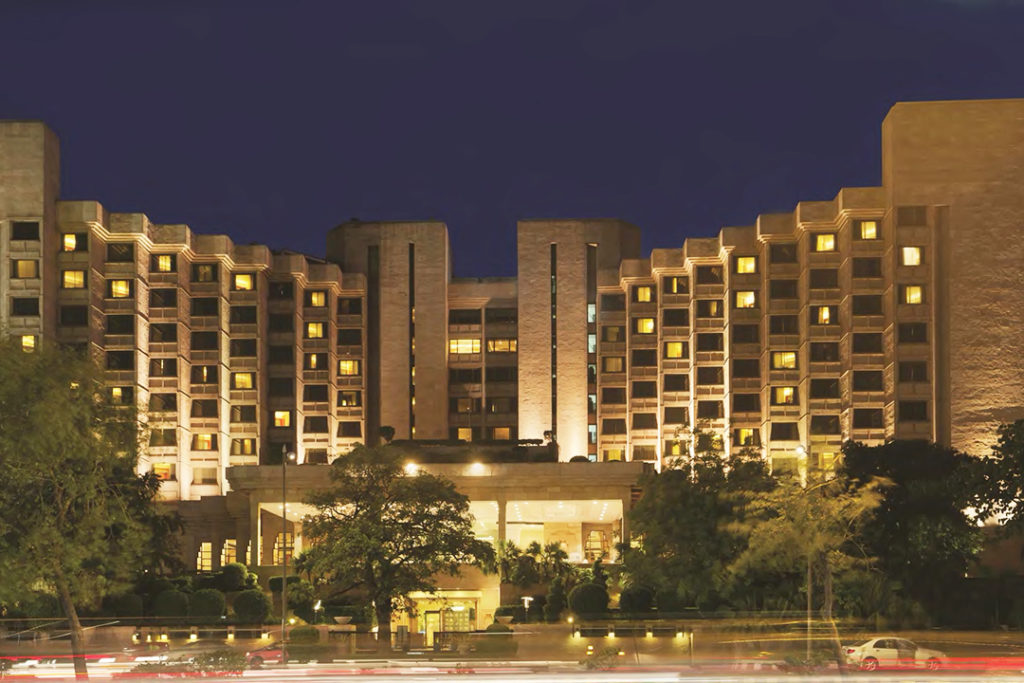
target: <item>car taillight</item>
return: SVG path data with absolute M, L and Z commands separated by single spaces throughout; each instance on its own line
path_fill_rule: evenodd
M 846 654 L 852 654 L 855 652 L 855 648 L 847 648 L 846 650 Z

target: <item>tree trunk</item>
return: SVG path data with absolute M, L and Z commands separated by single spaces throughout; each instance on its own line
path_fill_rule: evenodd
M 76 680 L 89 680 L 84 650 L 84 632 L 78 617 L 76 609 L 68 587 L 65 581 L 61 579 L 56 582 L 60 601 L 69 623 L 72 654 Z
M 831 569 L 827 555 L 822 558 L 823 572 L 823 591 L 824 595 L 823 616 L 830 626 L 832 634 L 834 654 L 838 672 L 842 678 L 845 672 L 845 656 L 842 650 L 842 647 L 837 628 L 833 618 L 833 583 Z
M 392 612 L 390 599 L 384 598 L 376 601 L 375 608 L 378 627 L 377 632 L 377 650 L 378 654 L 391 654 L 391 620 Z

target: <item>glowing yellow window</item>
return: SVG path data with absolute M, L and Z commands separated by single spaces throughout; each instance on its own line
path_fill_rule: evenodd
M 655 322 L 654 318 L 635 318 L 635 332 L 638 334 L 653 334 L 655 330 Z
M 907 285 L 904 289 L 904 303 L 909 304 L 919 304 L 923 303 L 923 288 L 918 285 Z
M 212 543 L 203 541 L 197 554 L 197 570 L 202 571 L 212 571 Z
M 173 256 L 168 254 L 161 254 L 156 257 L 157 272 L 172 272 L 174 267 Z
M 652 299 L 652 287 L 648 286 L 637 286 L 635 289 L 636 302 L 650 302 Z
M 607 461 L 621 461 L 623 458 L 623 449 L 616 448 L 614 449 L 604 449 L 604 459 Z
M 76 251 L 78 240 L 78 236 L 74 233 L 64 233 L 62 241 L 62 250 L 65 252 L 72 252 Z
M 602 371 L 608 373 L 616 373 L 624 371 L 624 358 L 620 356 L 615 357 L 604 357 L 602 360 Z
M 682 442 L 678 440 L 670 441 L 667 445 L 667 449 L 666 455 L 677 456 L 682 454 Z
M 131 284 L 129 280 L 118 279 L 109 281 L 109 290 L 111 298 L 129 298 L 131 294 Z
M 472 441 L 472 429 L 467 427 L 459 427 L 457 430 L 457 438 L 461 440 L 468 441 Z
M 510 427 L 495 427 L 493 430 L 493 434 L 492 438 L 495 440 L 510 440 Z
M 319 365 L 318 354 L 307 354 L 307 369 L 314 370 L 318 369 Z
M 342 359 L 338 363 L 338 374 L 345 376 L 352 376 L 360 374 L 360 360 Z
M 247 372 L 240 372 L 238 373 L 234 373 L 232 377 L 235 389 L 253 389 L 253 373 Z
M 772 352 L 772 367 L 775 369 L 796 369 L 796 352 L 788 351 L 783 352 Z
M 736 430 L 736 445 L 746 446 L 747 445 L 754 445 L 754 429 L 750 428 L 740 428 Z
M 861 221 L 859 225 L 860 233 L 860 239 L 865 240 L 874 240 L 878 238 L 878 225 L 877 221 Z
M 291 413 L 287 410 L 278 410 L 273 412 L 273 425 L 276 427 L 289 427 L 291 424 Z
M 921 265 L 921 247 L 902 247 L 901 252 L 901 264 L 905 266 L 916 266 Z
M 38 271 L 38 261 L 34 260 L 13 260 L 12 277 L 19 279 L 36 278 L 39 276 Z
M 153 473 L 157 479 L 164 481 L 170 481 L 175 479 L 175 465 L 171 463 L 153 463 L 151 467 Z
M 306 337 L 310 339 L 319 339 L 324 337 L 324 324 L 321 322 L 310 322 L 306 324 Z
M 213 434 L 196 434 L 194 437 L 194 441 L 193 450 L 213 450 Z
M 240 291 L 252 291 L 254 282 L 252 273 L 238 273 L 233 276 L 234 285 L 234 289 Z
M 774 403 L 778 405 L 789 405 L 795 403 L 795 388 L 790 386 L 786 386 L 784 387 L 775 387 L 774 390 L 775 394 L 774 399 Z
M 745 309 L 751 309 L 756 307 L 756 293 L 753 291 L 737 291 L 735 294 L 735 302 L 736 308 Z
M 831 307 L 827 306 L 821 306 L 817 308 L 816 323 L 820 325 L 824 325 L 833 324 Z
M 31 352 L 35 350 L 36 346 L 36 337 L 33 335 L 21 335 L 21 347 L 24 352 Z
M 487 348 L 488 352 L 517 352 L 517 339 L 489 339 L 487 342 Z
M 62 287 L 66 289 L 76 289 L 85 287 L 85 272 L 81 270 L 66 270 L 62 272 Z
M 756 257 L 736 257 L 736 272 L 742 274 L 756 273 Z
M 309 293 L 310 297 L 310 301 L 309 305 L 312 307 L 322 307 L 326 305 L 326 292 L 322 291 L 312 291 Z
M 449 354 L 476 354 L 480 353 L 481 345 L 480 339 L 459 338 L 459 339 L 449 339 Z
M 121 387 L 111 387 L 111 401 L 114 403 L 121 403 L 123 399 L 123 391 Z
M 665 342 L 665 357 L 672 359 L 679 359 L 684 357 L 684 342 L 680 342 Z
M 831 233 L 819 233 L 814 236 L 814 250 L 817 252 L 828 252 L 835 251 L 835 235 Z

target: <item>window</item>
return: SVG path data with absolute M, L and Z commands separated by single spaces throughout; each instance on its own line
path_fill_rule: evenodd
M 290 377 L 273 377 L 269 379 L 268 386 L 269 395 L 273 397 L 289 397 L 294 396 L 294 380 Z
M 449 325 L 479 325 L 481 322 L 481 309 L 453 309 L 449 311 Z
M 215 434 L 194 434 L 192 441 L 192 450 L 197 451 L 207 451 L 216 450 L 217 438 Z M 197 470 L 204 469 L 202 468 L 194 468 Z
M 722 301 L 718 299 L 703 299 L 696 302 L 696 316 L 699 318 L 721 318 L 723 315 Z
M 898 377 L 900 382 L 924 382 L 928 381 L 927 372 L 927 365 L 926 361 L 900 361 L 898 364 Z
M 631 384 L 631 394 L 632 398 L 656 398 L 657 395 L 656 382 L 652 381 L 633 381 Z
M 697 335 L 696 344 L 696 351 L 701 352 L 722 351 L 724 348 L 724 335 L 719 333 L 701 333 Z
M 324 338 L 324 322 L 307 322 L 305 326 L 305 339 L 320 339 Z
M 229 353 L 230 357 L 255 357 L 257 354 L 257 339 L 231 339 L 229 346 Z
M 724 415 L 722 402 L 715 400 L 703 400 L 697 402 L 697 419 L 708 419 L 712 420 L 721 419 Z
M 833 289 L 838 288 L 838 269 L 811 269 L 809 276 L 809 285 L 811 289 Z
M 37 345 L 37 340 L 35 335 L 21 335 L 20 339 L 22 352 L 30 353 L 34 351 Z
M 662 312 L 662 323 L 664 327 L 685 327 L 689 325 L 689 310 L 686 308 L 665 308 Z
M 855 257 L 852 261 L 852 276 L 855 278 L 878 278 L 882 277 L 882 263 L 880 258 L 874 257 Z
M 449 412 L 461 414 L 471 414 L 480 412 L 481 403 L 479 398 L 464 397 L 449 398 Z
M 472 441 L 474 429 L 469 427 L 460 427 L 454 429 L 454 438 L 464 441 Z
M 327 416 L 307 416 L 304 421 L 303 430 L 305 433 L 316 434 L 324 434 L 329 433 Z
M 735 344 L 756 344 L 760 342 L 759 329 L 759 324 L 738 324 L 732 326 L 732 342 Z
M 755 291 L 736 291 L 734 304 L 736 309 L 752 309 L 757 307 L 757 297 Z
M 255 275 L 252 273 L 234 273 L 232 280 L 232 289 L 236 291 L 252 291 L 255 287 Z
M 119 387 L 110 387 L 110 403 L 116 405 L 129 405 L 133 402 L 134 394 L 134 387 L 129 386 Z
M 794 279 L 774 279 L 769 281 L 770 298 L 774 299 L 794 299 L 798 298 L 798 281 Z
M 150 377 L 176 377 L 177 373 L 177 358 L 155 358 L 150 360 Z
M 696 267 L 696 280 L 697 284 L 723 284 L 723 268 L 719 265 L 705 265 Z
M 733 395 L 733 411 L 739 413 L 756 413 L 760 412 L 760 394 L 754 393 L 738 393 Z
M 216 282 L 218 279 L 218 268 L 217 264 L 193 264 L 192 269 L 192 282 Z
M 852 311 L 853 315 L 881 315 L 883 312 L 882 299 L 882 295 L 853 295 L 852 300 Z
M 35 241 L 39 240 L 39 222 L 35 221 L 12 221 L 11 226 L 11 237 L 12 241 Z
M 840 358 L 839 351 L 839 344 L 836 342 L 812 342 L 810 345 L 810 358 L 811 362 L 820 363 L 824 362 L 829 363 L 839 362 Z
M 625 296 L 621 294 L 602 294 L 600 297 L 600 307 L 602 311 L 625 311 Z
M 238 438 L 231 441 L 231 455 L 256 455 L 256 442 L 254 438 Z
M 192 402 L 191 417 L 196 418 L 216 418 L 218 415 L 218 401 L 215 399 L 194 399 Z
M 256 423 L 256 405 L 233 405 L 231 408 L 231 414 L 230 419 L 231 423 Z
M 898 343 L 902 344 L 907 343 L 925 343 L 928 341 L 927 336 L 927 323 L 919 322 L 921 323 L 899 323 L 897 330 L 897 335 Z
M 795 243 L 780 243 L 769 245 L 770 260 L 772 264 L 793 263 L 797 263 L 797 248 Z
M 812 415 L 809 427 L 810 434 L 815 435 L 836 435 L 841 433 L 840 424 L 840 420 L 838 415 Z
M 191 347 L 193 351 L 214 351 L 218 349 L 218 332 L 204 331 L 202 332 L 193 332 L 191 336 Z
M 110 243 L 107 246 L 106 262 L 133 262 L 135 250 L 133 243 Z
M 898 401 L 898 418 L 901 423 L 906 422 L 924 422 L 928 420 L 927 411 L 927 401 Z
M 357 407 L 362 405 L 361 400 L 361 391 L 346 390 L 337 392 L 337 398 L 336 403 L 338 407 Z
M 62 243 L 61 250 L 64 252 L 84 252 L 88 250 L 88 242 L 87 233 L 64 233 L 62 236 Z
M 797 355 L 795 351 L 776 351 L 771 354 L 772 369 L 797 369 Z
M 449 384 L 479 384 L 482 380 L 482 368 L 449 368 Z
M 131 351 L 108 351 L 106 354 L 106 367 L 110 370 L 130 370 L 134 369 L 134 360 L 135 354 Z
M 834 233 L 819 233 L 812 235 L 812 249 L 816 252 L 831 252 L 836 250 L 836 242 Z
M 924 303 L 923 287 L 919 285 L 900 285 L 900 301 L 905 304 L 916 305 Z
M 633 413 L 632 418 L 632 428 L 636 430 L 652 430 L 658 428 L 656 413 Z
M 756 446 L 760 445 L 759 430 L 754 428 L 738 428 L 733 430 L 733 444 L 736 446 Z
M 757 258 L 754 256 L 738 256 L 734 258 L 734 266 L 736 274 L 749 274 L 757 272 Z
M 152 463 L 151 470 L 156 479 L 163 481 L 176 481 L 176 466 L 172 463 Z
M 827 305 L 825 306 L 814 306 L 810 307 L 810 321 L 812 325 L 836 325 L 838 322 L 838 307 L 834 305 Z
M 676 407 L 664 407 L 664 423 L 667 425 L 684 425 L 688 424 L 687 408 L 683 406 Z
M 172 447 L 177 445 L 176 438 L 176 430 L 172 428 L 168 429 L 155 429 L 150 431 L 150 438 L 149 445 L 152 447 Z
M 66 289 L 80 289 L 85 287 L 85 271 L 81 270 L 65 270 L 61 272 L 61 288 Z
M 696 384 L 699 386 L 716 385 L 720 385 L 724 384 L 724 369 L 720 366 L 714 366 L 708 367 L 698 367 L 696 373 Z
M 249 390 L 254 388 L 254 373 L 250 372 L 236 372 L 231 374 L 231 383 L 233 389 L 244 390 Z
M 11 266 L 11 279 L 33 279 L 39 277 L 39 273 L 38 260 L 20 259 L 13 259 Z
M 193 365 L 191 368 L 191 385 L 197 385 L 216 384 L 218 380 L 218 367 L 215 365 Z
M 880 429 L 884 427 L 883 414 L 883 410 L 873 408 L 869 409 L 861 408 L 855 408 L 853 411 L 853 428 L 858 429 Z
M 151 325 L 149 329 L 150 333 L 150 343 L 169 343 L 177 341 L 177 329 L 178 327 L 176 323 L 159 323 Z
M 458 338 L 456 339 L 449 339 L 449 354 L 476 354 L 480 353 L 481 347 L 481 339 Z
M 794 405 L 799 404 L 797 387 L 792 386 L 777 386 L 772 388 L 771 393 L 771 405 Z
M 191 316 L 203 316 L 210 317 L 219 315 L 219 299 L 216 297 L 204 297 L 200 298 L 193 298 L 191 301 Z
M 327 295 L 326 291 L 320 290 L 312 290 L 306 292 L 305 302 L 307 307 L 325 307 L 327 304 Z
M 88 322 L 88 306 L 61 306 L 59 314 L 60 325 L 72 327 L 87 326 Z
M 270 314 L 268 317 L 268 327 L 271 332 L 292 332 L 294 329 L 294 314 Z
M 230 306 L 229 321 L 233 324 L 257 324 L 257 308 L 254 306 Z
M 327 370 L 327 353 L 306 353 L 304 356 L 303 368 L 307 370 Z
M 759 378 L 761 373 L 760 364 L 760 360 L 755 358 L 750 359 L 734 359 L 732 362 L 732 376 L 735 378 Z
M 635 461 L 646 460 L 648 461 L 656 459 L 657 455 L 656 445 L 647 444 L 637 444 L 632 447 L 632 459 Z
M 151 271 L 168 273 L 176 271 L 176 254 L 153 254 L 150 258 L 150 267 Z
M 883 373 L 879 370 L 873 370 L 871 371 L 853 371 L 852 387 L 854 391 L 883 391 Z
M 686 294 L 689 292 L 688 285 L 688 278 L 685 276 L 666 276 L 662 278 L 662 290 L 664 294 Z
M 646 317 L 638 317 L 633 319 L 634 321 L 634 332 L 637 334 L 654 334 L 655 330 L 655 319 Z
M 813 378 L 810 382 L 809 398 L 815 399 L 840 398 L 839 383 L 839 378 Z
M 685 348 L 687 342 L 680 342 L 668 342 L 664 343 L 664 357 L 667 359 L 681 359 L 687 356 Z
M 602 372 L 607 373 L 617 373 L 624 372 L 625 366 L 624 357 L 618 356 L 602 357 Z
M 868 353 L 875 354 L 883 352 L 883 339 L 881 333 L 853 333 L 852 348 L 853 353 Z
M 657 353 L 655 349 L 633 349 L 631 353 L 631 365 L 638 367 L 653 367 L 657 366 Z
M 39 301 L 38 297 L 27 297 L 23 298 L 20 297 L 11 299 L 11 316 L 39 316 Z
M 357 347 L 362 345 L 362 330 L 359 328 L 340 328 L 337 332 L 337 346 L 355 346 Z
M 626 403 L 626 393 L 624 388 L 620 387 L 602 387 L 601 398 L 601 404 L 622 404 Z
M 361 315 L 362 311 L 362 299 L 358 297 L 347 297 L 337 299 L 337 313 L 340 315 Z
M 338 362 L 338 376 L 356 376 L 360 374 L 360 361 L 353 359 L 340 359 Z
M 900 263 L 904 266 L 919 266 L 922 262 L 922 251 L 921 247 L 911 246 L 909 247 L 902 247 L 900 251 Z
M 626 434 L 626 423 L 624 419 L 602 419 L 602 433 L 606 435 L 622 434 Z
M 655 301 L 653 287 L 648 285 L 638 285 L 632 287 L 633 299 L 634 302 L 643 303 L 649 303 Z
M 131 298 L 133 295 L 133 287 L 134 281 L 126 279 L 107 279 L 107 297 L 116 299 L 119 298 Z
M 625 328 L 622 326 L 616 326 L 606 325 L 601 327 L 601 338 L 602 342 L 613 343 L 623 342 L 625 339 Z M 490 339 L 488 345 L 490 351 Z
M 517 368 L 514 366 L 501 366 L 499 367 L 488 367 L 486 370 L 486 380 L 489 382 L 513 382 L 517 380 Z
M 495 441 L 506 441 L 511 439 L 511 431 L 510 427 L 493 427 L 491 431 L 491 439 Z
M 771 433 L 770 438 L 774 441 L 799 441 L 800 439 L 798 422 L 781 422 L 773 421 L 771 427 Z
M 173 308 L 177 307 L 177 289 L 150 289 L 150 308 Z
M 133 335 L 135 330 L 135 317 L 131 315 L 107 315 L 105 319 L 106 327 L 106 333 L 109 335 Z
M 857 220 L 854 225 L 854 233 L 855 239 L 864 240 L 875 240 L 879 239 L 879 224 L 877 220 Z
M 667 392 L 682 392 L 689 391 L 689 379 L 688 374 L 672 373 L 663 375 L 663 390 Z
M 517 408 L 514 398 L 510 397 L 487 398 L 487 412 L 494 414 L 515 413 Z M 623 403 L 625 394 L 623 389 Z
M 291 427 L 291 411 L 287 410 L 275 410 L 273 413 L 273 427 Z

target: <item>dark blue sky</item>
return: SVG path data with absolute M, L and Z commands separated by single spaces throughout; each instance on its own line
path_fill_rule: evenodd
M 830 199 L 840 187 L 879 183 L 879 125 L 890 105 L 901 100 L 1024 96 L 1024 3 L 1009 0 L 603 1 L 371 0 L 279 3 L 4 0 L 0 3 L 3 55 L 0 71 L 0 118 L 44 118 L 63 139 L 63 196 L 98 200 L 113 211 L 144 211 L 156 222 L 184 222 L 201 232 L 225 232 L 238 242 L 260 242 L 322 255 L 325 231 L 345 219 L 441 219 L 449 225 L 457 276 L 514 273 L 514 221 L 525 217 L 616 216 L 643 227 L 646 247 L 679 246 L 687 235 L 712 235 L 720 226 L 750 224 L 758 213 L 789 210 L 802 199 Z

